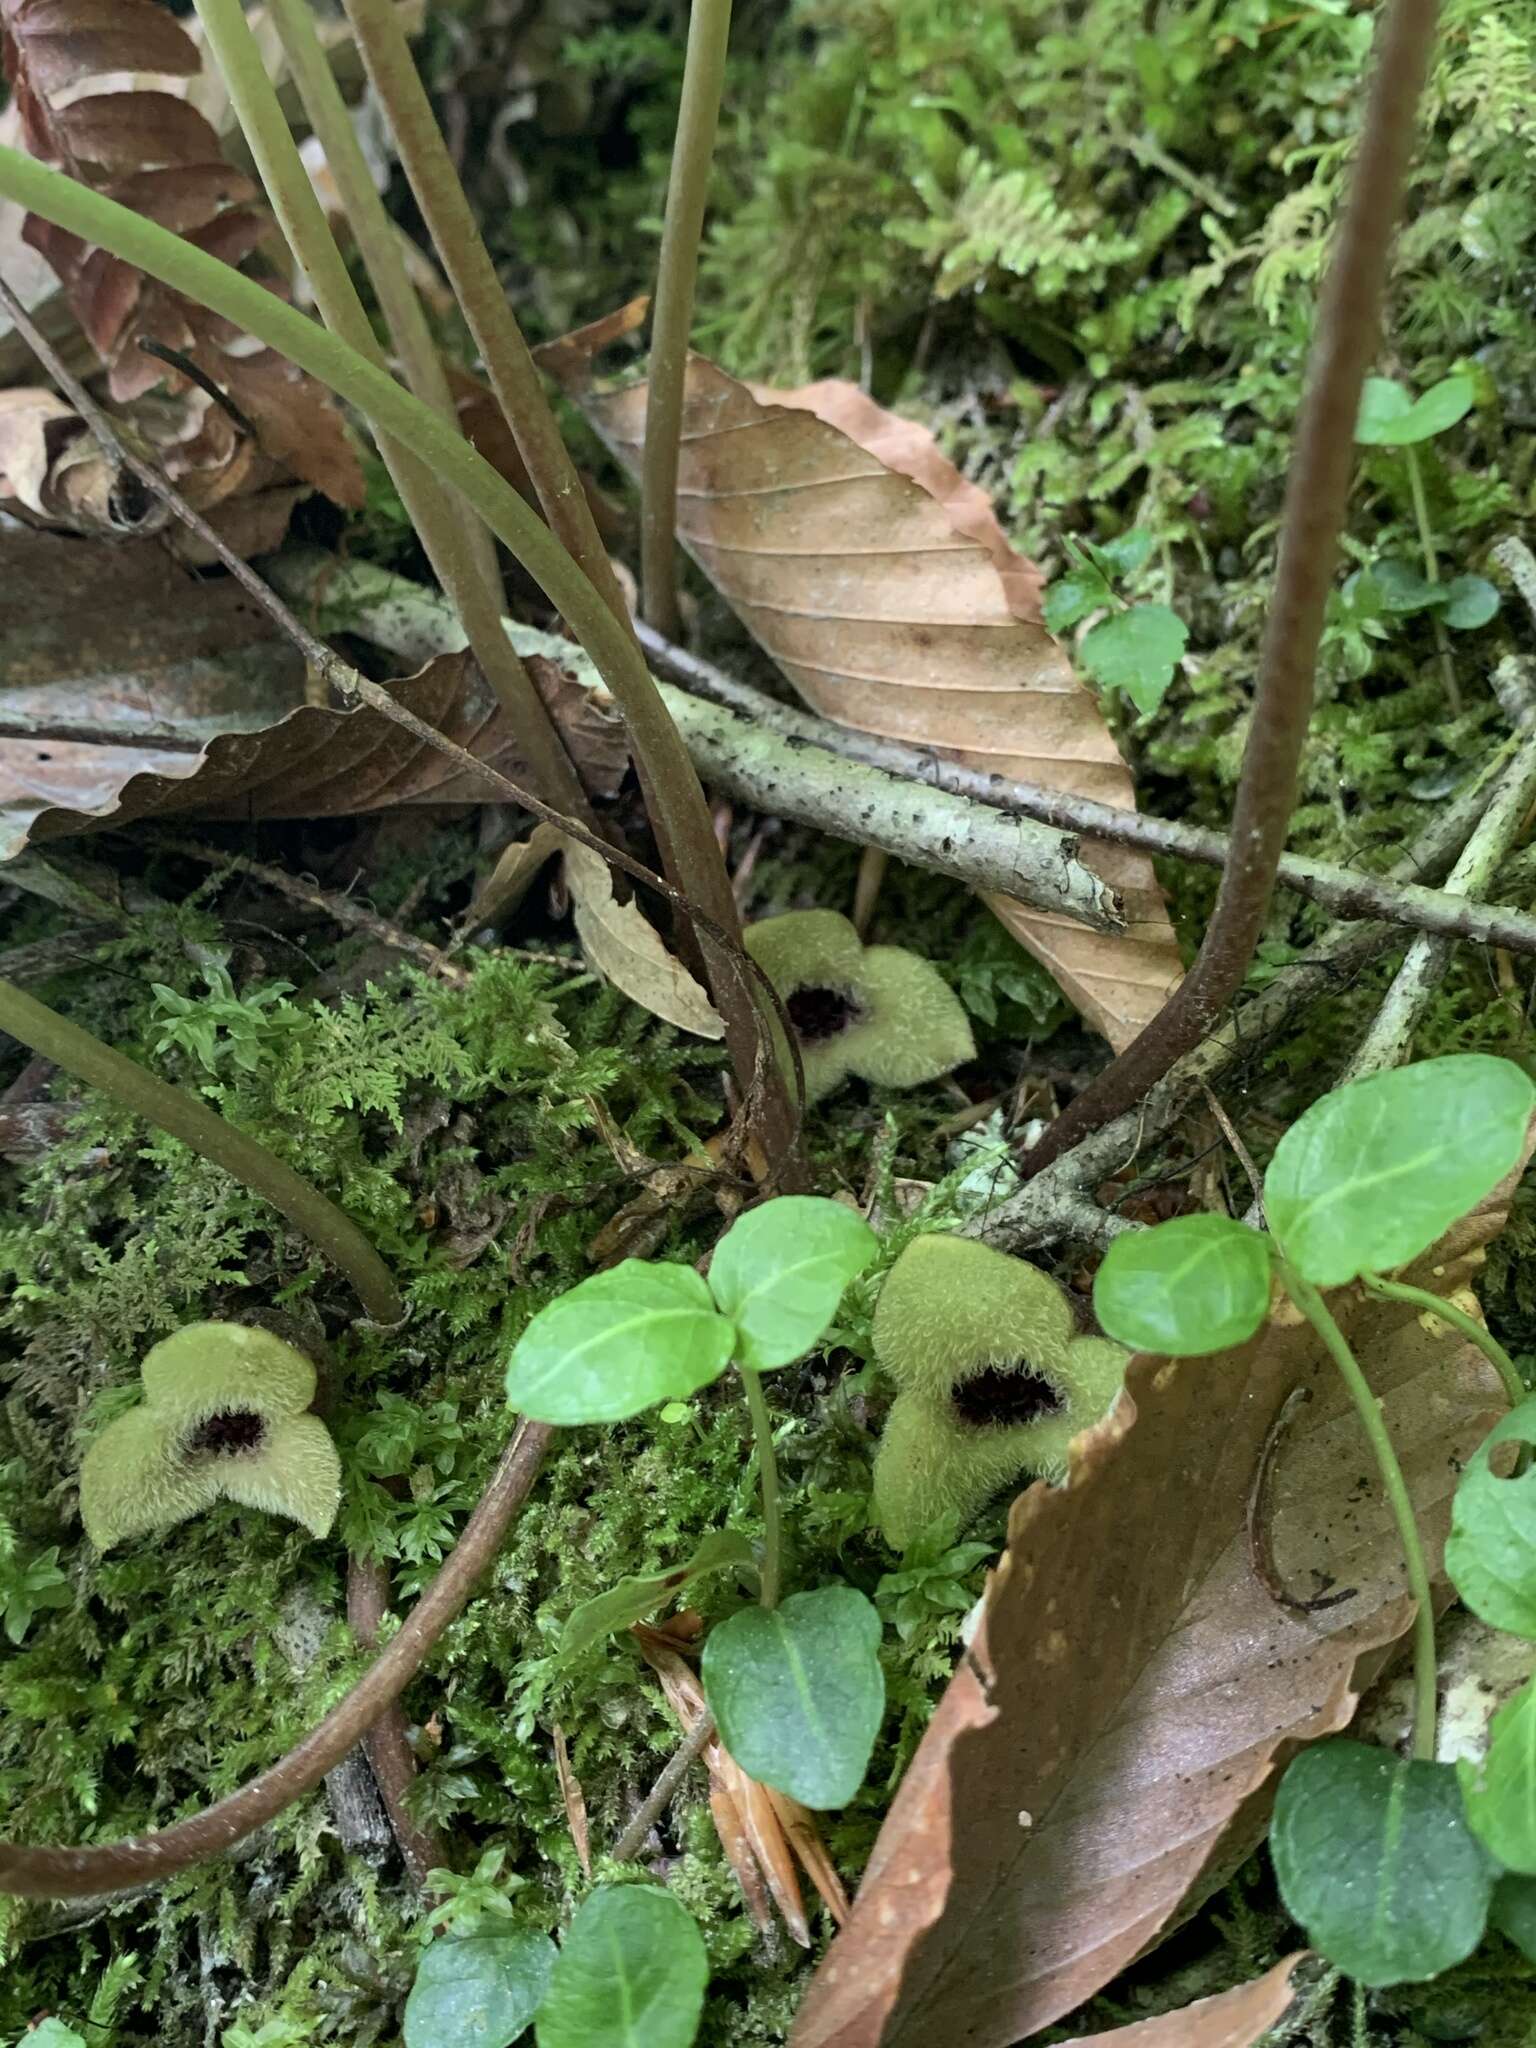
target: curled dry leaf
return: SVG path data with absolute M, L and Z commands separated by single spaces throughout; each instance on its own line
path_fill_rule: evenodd
M 665 1021 L 704 1038 L 720 1039 L 725 1027 L 702 986 L 667 949 L 661 937 L 633 900 L 621 904 L 615 897 L 610 870 L 600 855 L 573 840 L 565 845 L 565 872 L 572 899 L 574 924 L 590 967 L 631 999 Z
M 1254 2048 L 1288 2012 L 1295 2001 L 1292 1979 L 1297 1966 L 1308 1958 L 1305 1951 L 1284 1959 L 1259 1979 L 1194 2003 L 1185 2008 L 1062 2044 L 1067 2048 L 1179 2048 Z
M 273 486 L 300 480 L 349 507 L 362 504 L 362 476 L 335 403 L 322 387 L 269 350 L 255 349 L 228 324 L 117 259 L 34 217 L 26 219 L 23 236 L 57 275 L 80 326 L 107 372 L 109 390 L 131 432 L 148 444 L 201 510 L 257 492 L 268 497 L 265 521 L 254 526 L 248 509 L 234 523 L 240 536 L 273 545 L 294 499 L 271 496 Z M 195 78 L 201 63 L 198 45 L 156 0 L 0 0 L 0 32 L 20 143 L 34 155 L 232 263 L 244 262 L 271 225 L 254 181 L 223 159 L 217 131 L 187 96 L 163 89 L 167 82 Z M 176 351 L 232 402 L 227 410 L 188 373 L 143 350 L 143 342 Z M 154 87 L 119 80 L 128 69 L 155 76 Z
M 7 621 L 7 674 L 0 695 L 0 860 L 11 858 L 30 842 L 167 814 L 240 819 L 348 815 L 404 804 L 473 804 L 493 792 L 377 711 L 305 705 L 303 663 L 248 597 L 230 580 L 193 581 L 150 543 L 111 545 L 19 531 L 0 533 L 0 616 Z M 401 702 L 491 766 L 518 780 L 524 771 L 516 736 L 467 653 L 440 657 L 394 689 Z
M 923 429 L 887 413 L 854 387 L 833 381 L 790 392 L 751 390 L 702 357 L 692 356 L 685 386 L 678 537 L 803 698 L 831 721 L 925 747 L 968 764 L 1132 807 L 1132 780 L 1090 692 L 1077 679 L 1063 650 L 1039 622 L 1037 572 L 1010 548 L 983 494 L 960 478 Z M 1131 929 L 1113 938 L 996 895 L 985 899 L 1006 925 L 1042 961 L 1090 1022 L 1118 1047 L 1130 1041 L 1158 1009 L 1180 973 L 1179 955 L 1149 860 L 1132 849 L 1085 847 L 1094 869 L 1124 894 Z M 591 357 L 624 326 L 604 321 L 540 354 L 631 473 L 639 469 L 648 387 L 635 383 L 608 393 L 590 386 Z
M 1261 1837 L 1277 1770 L 1293 1746 L 1347 1725 L 1364 1684 L 1411 1623 L 1401 1552 L 1349 1403 L 1312 1329 L 1285 1304 L 1250 1344 L 1208 1359 L 1134 1359 L 1118 1406 L 1075 1444 L 1065 1487 L 1034 1486 L 1013 1505 L 1008 1551 L 990 1584 L 981 1623 L 889 1811 L 849 1923 L 812 1984 L 792 2037 L 795 2048 L 1005 2048 L 1082 2004 L 1160 1936 L 1190 1899 L 1220 1881 Z M 1436 1570 L 1459 1469 L 1504 1405 L 1483 1354 L 1434 1319 L 1345 1290 L 1329 1298 L 1380 1398 Z M 1417 1267 L 1417 1284 L 1448 1292 L 1465 1283 L 1503 1217 L 1493 1206 L 1462 1224 Z M 1270 1529 L 1255 1558 L 1245 1523 L 1277 1417 L 1290 1405 L 1296 1417 L 1275 1448 L 1267 1488 Z M 1308 1611 L 1276 1602 L 1266 1576 L 1298 1601 L 1334 1600 Z

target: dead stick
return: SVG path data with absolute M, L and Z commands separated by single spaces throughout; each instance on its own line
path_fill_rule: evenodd
M 1019 1162 L 1025 1176 L 1037 1175 L 1085 1135 L 1144 1099 L 1180 1057 L 1196 1047 L 1241 987 L 1265 923 L 1294 803 L 1298 769 L 1309 725 L 1317 654 L 1354 467 L 1355 427 L 1364 377 L 1378 345 L 1380 303 L 1414 135 L 1416 110 L 1434 39 L 1438 0 L 1390 0 L 1382 25 L 1344 214 L 1325 279 L 1286 493 L 1274 592 L 1266 624 L 1252 716 L 1233 812 L 1230 853 L 1198 959 L 1167 1003 L 1133 1043 L 1063 1113 Z
M 671 1802 L 691 1767 L 716 1733 L 713 1717 L 705 1712 L 694 1724 L 657 1779 L 652 1789 L 632 1819 L 615 1842 L 611 1853 L 614 1861 L 630 1861 L 640 1852 L 652 1827 Z
M 396 1698 L 382 1712 L 363 1736 L 363 1746 L 406 1868 L 418 1888 L 426 1889 L 429 1873 L 447 1866 L 447 1852 L 437 1828 L 414 1819 L 409 1802 L 416 1777 L 416 1760 L 409 1744 L 405 1714 Z M 353 1554 L 348 1559 L 346 1599 L 348 1621 L 361 1646 L 372 1654 L 378 1652 L 380 1627 L 390 1611 L 388 1570 L 382 1563 Z

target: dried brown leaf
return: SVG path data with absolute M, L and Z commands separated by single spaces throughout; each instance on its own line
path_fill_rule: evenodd
M 573 1769 L 563 1728 L 555 1723 L 552 1733 L 557 1775 L 569 1827 L 579 1864 L 585 1877 L 590 1880 L 592 1873 L 589 1824 L 584 1791 Z
M 1035 1485 L 1013 1505 L 1008 1550 L 990 1585 L 982 1621 L 887 1815 L 850 1922 L 813 1982 L 793 2033 L 794 2048 L 1004 2048 L 1080 2005 L 1161 1935 L 1190 1895 L 1224 1872 L 1261 1837 L 1275 1773 L 1293 1746 L 1347 1725 L 1363 1684 L 1411 1622 L 1400 1550 L 1346 1395 L 1311 1329 L 1286 1304 L 1251 1344 L 1207 1360 L 1135 1359 L 1117 1408 L 1075 1444 L 1066 1486 Z M 1341 1291 L 1330 1303 L 1354 1342 L 1402 1461 L 1436 1571 L 1457 1474 L 1503 1405 L 1492 1370 L 1477 1348 L 1402 1306 Z M 1272 1569 L 1297 1600 L 1348 1592 L 1337 1604 L 1303 1613 L 1267 1593 L 1244 1527 L 1257 1469 L 1276 1417 L 1299 1387 L 1311 1395 L 1279 1447 L 1270 1480 Z M 1449 1291 L 1464 1282 L 1503 1216 L 1492 1208 L 1463 1224 L 1419 1266 L 1418 1283 Z
M 615 898 L 609 866 L 597 853 L 573 840 L 565 848 L 565 873 L 571 895 L 575 927 L 589 966 L 631 999 L 671 1025 L 708 1039 L 721 1039 L 725 1027 L 702 986 L 671 952 L 633 900 L 622 904 Z
M 1262 1977 L 1177 2011 L 1070 2041 L 1063 2048 L 1159 2048 L 1253 2048 L 1289 2010 L 1296 1999 L 1291 1980 L 1298 1965 L 1308 1958 L 1305 1950 L 1278 1963 Z
M 851 386 L 831 382 L 794 392 L 756 393 L 701 357 L 692 356 L 685 386 L 678 537 L 801 695 L 830 721 L 926 747 L 983 768 L 1133 808 L 1132 780 L 1092 696 L 1038 618 L 1038 574 L 1010 548 L 982 494 L 961 479 L 923 430 L 884 411 Z M 1181 972 L 1178 952 L 1149 859 L 1134 850 L 1095 845 L 1086 850 L 1095 869 L 1124 894 L 1132 929 L 1113 938 L 998 896 L 986 899 L 1004 923 L 1045 964 L 1088 1020 L 1118 1047 L 1130 1041 L 1159 1008 Z M 612 338 L 607 323 L 599 323 L 540 357 L 572 389 L 614 454 L 635 473 L 643 444 L 647 386 L 583 390 L 593 351 Z
M 490 876 L 483 882 L 459 923 L 458 930 L 466 935 L 486 926 L 497 927 L 516 912 L 541 869 L 562 850 L 565 840 L 557 828 L 548 823 L 538 823 L 527 839 L 512 843 L 502 850 Z
M 244 818 L 349 815 L 406 804 L 474 804 L 493 794 L 484 783 L 370 708 L 333 709 L 305 704 L 303 662 L 231 580 L 194 582 L 150 544 L 115 546 L 19 531 L 0 534 L 0 614 L 7 622 L 7 676 L 0 693 L 0 860 L 32 842 L 165 814 Z M 392 689 L 403 704 L 494 768 L 519 780 L 526 774 L 515 732 L 467 653 L 443 656 Z

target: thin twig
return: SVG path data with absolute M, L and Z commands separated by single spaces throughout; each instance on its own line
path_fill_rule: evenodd
M 526 1421 L 519 1426 L 452 1552 L 380 1655 L 342 1700 L 282 1758 L 238 1791 L 195 1814 L 153 1833 L 107 1844 L 30 1846 L 0 1841 L 0 1893 L 46 1898 L 78 1898 L 164 1881 L 195 1864 L 226 1851 L 315 1787 L 399 1696 L 462 1607 L 501 1546 L 512 1521 L 532 1489 L 555 1431 L 550 1425 Z
M 1312 702 L 1316 658 L 1354 466 L 1354 433 L 1364 376 L 1378 346 L 1380 302 L 1414 136 L 1416 108 L 1434 40 L 1438 0 L 1391 0 L 1383 20 L 1348 197 L 1325 279 L 1286 493 L 1274 590 L 1266 625 L 1251 721 L 1234 807 L 1229 857 L 1197 961 L 1167 1003 L 1135 1041 L 1072 1103 L 1021 1160 L 1022 1173 L 1036 1175 L 1086 1135 L 1136 1103 L 1202 1039 L 1241 987 L 1265 923 L 1288 830 Z
M 1400 1062 L 1407 1056 L 1418 1023 L 1450 965 L 1455 942 L 1449 937 L 1420 934 L 1412 943 L 1366 1035 L 1341 1078 L 1349 1081 Z M 1536 737 L 1528 735 L 1512 766 L 1496 787 L 1487 809 L 1445 885 L 1447 893 L 1473 895 L 1488 884 L 1515 843 L 1536 798 Z
M 735 711 L 761 731 L 781 732 L 791 746 L 810 744 L 928 788 L 1071 832 L 1217 868 L 1226 867 L 1232 842 L 1227 832 L 1114 807 L 1098 800 L 998 776 L 906 744 L 808 717 L 640 626 L 640 641 L 654 670 L 686 692 Z M 1536 952 L 1536 916 L 1508 907 L 1473 904 L 1423 887 L 1300 855 L 1285 854 L 1277 870 L 1278 883 L 1342 918 L 1387 918 L 1413 929 L 1430 930 L 1523 953 Z M 693 751 L 694 745 L 674 694 L 664 693 Z M 695 758 L 707 783 L 721 772 L 696 752 Z M 1473 781 L 1478 786 L 1497 763 L 1493 761 Z M 836 831 L 840 820 L 829 814 L 826 829 Z
M 1245 1143 L 1222 1104 L 1208 1083 L 1202 1082 L 1202 1091 L 1219 1127 L 1243 1169 L 1249 1183 L 1258 1227 L 1264 1228 L 1262 1198 L 1262 1177 Z
M 416 1820 L 410 1809 L 410 1796 L 416 1780 L 416 1760 L 409 1743 L 405 1713 L 396 1699 L 384 1709 L 363 1736 L 363 1747 L 398 1846 L 410 1876 L 418 1888 L 426 1888 L 429 1872 L 447 1867 L 448 1855 L 442 1836 L 433 1825 Z M 390 1612 L 388 1568 L 381 1562 L 353 1554 L 349 1556 L 346 1589 L 347 1619 L 361 1646 L 370 1653 L 377 1654 L 381 1625 Z
M 632 1860 L 642 1849 L 651 1829 L 674 1797 L 691 1767 L 716 1733 L 713 1717 L 706 1712 L 694 1724 L 657 1779 L 653 1788 L 614 1844 L 611 1853 L 612 1859 L 621 1862 Z

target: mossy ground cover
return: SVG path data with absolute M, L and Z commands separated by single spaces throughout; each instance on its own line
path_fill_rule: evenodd
M 92 848 L 142 892 L 131 933 L 37 992 L 248 1126 L 358 1217 L 410 1293 L 412 1321 L 397 1338 L 360 1328 L 346 1291 L 242 1189 L 95 1100 L 42 1160 L 0 1167 L 1 1591 L 30 1569 L 49 1597 L 0 1648 L 0 1812 L 24 1839 L 112 1838 L 225 1793 L 272 1759 L 337 1697 L 359 1665 L 342 1620 L 344 1547 L 386 1560 L 403 1609 L 452 1542 L 506 1433 L 501 1366 L 526 1318 L 587 1269 L 591 1237 L 636 1190 L 602 1137 L 603 1115 L 655 1159 L 674 1160 L 715 1128 L 719 1065 L 566 965 L 469 952 L 462 987 L 399 968 L 239 883 L 121 840 Z M 1154 717 L 1117 720 L 1148 809 L 1220 824 L 1238 763 L 1315 284 L 1339 194 L 1370 22 L 1359 10 L 1247 0 L 1148 10 L 1137 0 L 959 6 L 958 0 L 807 0 L 743 8 L 701 292 L 701 344 L 744 374 L 854 376 L 932 423 L 1023 547 L 1059 563 L 1063 535 L 1154 534 L 1140 593 L 1171 601 L 1191 626 L 1191 659 Z M 492 1848 L 525 1923 L 553 1928 L 579 1875 L 551 1749 L 562 1728 L 600 1846 L 612 1839 L 676 1739 L 648 1672 L 622 1645 L 556 1656 L 564 1617 L 619 1576 L 673 1563 L 722 1522 L 757 1527 L 745 1412 L 724 1382 L 678 1417 L 567 1437 L 478 1598 L 405 1696 L 419 1751 L 421 1812 L 443 1827 L 461 1873 Z M 421 1908 L 390 1852 L 346 1847 L 317 1794 L 231 1856 L 143 1897 L 67 1909 L 3 1908 L 0 2039 L 50 2010 L 108 2047 L 396 2042 Z M 1449 4 L 1381 365 L 1418 390 L 1455 367 L 1477 378 L 1474 413 L 1422 453 L 1429 517 L 1447 573 L 1486 569 L 1490 547 L 1530 514 L 1536 345 L 1525 269 L 1536 204 L 1529 91 L 1536 4 Z M 533 81 L 518 119 L 504 119 L 508 10 L 469 7 L 433 29 L 432 67 L 483 150 L 476 200 L 539 326 L 553 331 L 647 284 L 678 73 L 677 9 L 552 4 L 516 22 Z M 94 1558 L 80 1538 L 74 1483 L 81 1446 L 133 1397 L 141 1353 L 185 1320 L 279 1310 L 322 1352 L 324 1414 L 342 1450 L 346 1498 L 333 1541 L 224 1505 L 156 1542 Z M 828 1835 L 851 1878 L 947 1671 L 981 1569 L 971 1553 L 896 1562 L 868 1527 L 870 1460 L 885 1401 L 869 1339 L 878 1280 L 918 1224 L 907 1217 L 846 1306 L 835 1349 L 775 1383 L 796 1570 L 841 1574 L 882 1604 L 891 1713 L 866 1789 Z M 1377 639 L 1340 603 L 1331 621 L 1296 847 L 1369 865 L 1388 858 L 1508 725 L 1487 676 L 1530 637 L 1509 597 L 1498 619 L 1452 646 L 1461 710 L 1452 709 L 1428 617 L 1401 618 Z M 921 946 L 961 992 L 978 1035 L 977 1099 L 1039 1071 L 1066 1082 L 1097 1055 L 1045 979 L 955 888 L 893 873 L 870 936 Z M 698 1798 L 669 1825 L 664 1874 L 711 1941 L 708 2048 L 784 2041 L 805 1968 L 798 1950 L 754 1937 Z M 820 1183 L 895 1203 L 897 1181 L 934 1182 L 929 1224 L 975 1198 L 947 1129 L 960 1103 L 943 1085 L 888 1097 L 859 1087 L 822 1107 L 811 1126 Z M 1528 2041 L 1533 1988 L 1512 1951 L 1492 1949 L 1439 1985 L 1370 1999 L 1320 1985 L 1292 2040 L 1387 2048 L 1466 2038 L 1505 2048 Z M 1060 2036 L 1184 2003 L 1264 1968 L 1287 1934 L 1261 1861 Z M 1338 1068 L 1381 992 L 1385 965 L 1338 992 L 1243 1076 L 1244 1132 L 1259 1155 Z M 372 900 L 435 938 L 479 858 L 471 826 L 446 820 L 426 834 L 360 838 Z M 1421 1025 L 1417 1050 L 1526 1053 L 1527 970 L 1465 951 Z M 750 911 L 851 903 L 856 854 L 780 828 L 757 851 Z M 1353 562 L 1421 559 L 1407 459 L 1386 448 L 1366 458 L 1349 529 Z M 1493 1325 L 1517 1353 L 1536 1354 L 1536 1210 L 1522 1193 L 1483 1287 Z M 273 827 L 258 835 L 264 858 L 344 870 L 350 840 Z M 1279 970 L 1319 920 L 1283 899 L 1255 974 Z M 1164 868 L 1181 932 L 1199 934 L 1214 879 Z M 709 1198 L 670 1217 L 663 1250 L 699 1252 L 719 1225 Z M 1199 1159 L 1195 1137 L 1140 1168 L 1172 1200 Z M 406 545 L 382 495 L 353 542 L 398 560 Z M 15 942 L 50 936 L 70 920 L 41 905 L 10 916 Z M 1530 901 L 1530 852 L 1505 868 L 1502 896 Z M 513 942 L 559 950 L 537 917 Z M 696 1596 L 707 1617 L 729 1597 L 713 1580 Z M 733 650 L 706 602 L 712 651 Z

